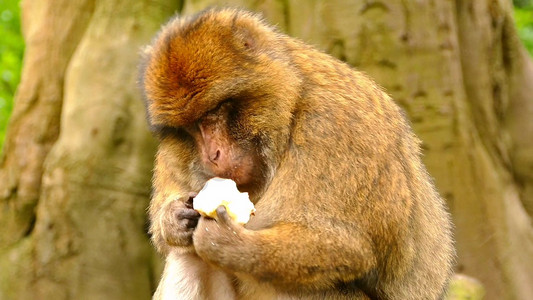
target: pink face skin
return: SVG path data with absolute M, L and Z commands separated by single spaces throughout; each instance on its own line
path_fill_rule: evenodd
M 261 181 L 261 166 L 259 158 L 253 148 L 241 146 L 247 141 L 237 141 L 230 135 L 228 122 L 230 112 L 232 108 L 232 104 L 228 102 L 222 104 L 214 110 L 208 113 L 196 123 L 185 128 L 195 140 L 202 164 L 207 172 L 217 177 L 233 179 L 241 191 L 246 191 L 251 192 Z
M 213 122 L 207 118 L 199 124 L 200 134 L 196 134 L 196 141 L 201 154 L 201 158 L 204 166 L 210 170 L 215 176 L 234 180 L 238 186 L 246 185 L 252 181 L 254 166 L 254 156 L 247 153 L 234 142 L 231 141 L 226 129 L 218 122 Z

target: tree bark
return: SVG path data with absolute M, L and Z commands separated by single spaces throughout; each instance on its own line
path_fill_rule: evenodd
M 31 283 L 32 254 L 31 237 L 36 217 L 35 212 L 41 189 L 44 160 L 59 135 L 59 127 L 63 93 L 64 73 L 80 39 L 86 28 L 93 11 L 94 1 L 59 1 L 53 4 L 41 1 L 37 3 L 23 2 L 22 7 L 23 32 L 25 36 L 26 48 L 22 76 L 15 99 L 15 106 L 11 117 L 0 163 L 0 225 L 3 229 L 0 234 L 0 299 L 30 299 L 30 294 L 26 292 Z
M 489 288 L 489 299 L 530 299 L 533 295 L 533 229 L 531 221 L 532 214 L 533 138 L 533 121 L 530 117 L 533 110 L 532 86 L 533 82 L 531 61 L 517 36 L 512 18 L 512 5 L 510 1 L 457 1 L 457 20 L 461 30 L 459 35 L 466 102 L 472 112 L 467 116 L 472 121 L 464 135 L 476 132 L 475 140 L 471 137 L 469 142 L 477 144 L 469 163 L 473 174 L 472 197 L 462 209 L 457 209 L 457 219 L 463 222 L 458 225 L 457 236 L 461 262 L 465 269 L 479 277 Z M 472 236 L 480 237 L 478 243 L 471 243 Z M 472 216 L 479 218 L 479 223 L 472 220 Z
M 24 71 L 8 133 L 0 174 L 2 211 L 1 224 L 9 229 L 1 232 L 0 273 L 0 299 L 148 299 L 153 288 L 152 250 L 145 233 L 145 210 L 149 196 L 152 163 L 155 144 L 146 127 L 143 105 L 136 84 L 141 45 L 148 42 L 163 21 L 175 12 L 177 4 L 170 1 L 80 1 L 29 1 L 23 3 L 24 32 L 27 43 Z
M 157 261 L 145 236 L 144 224 L 154 143 L 145 127 L 143 108 L 135 84 L 139 49 L 175 9 L 187 15 L 216 4 L 229 4 L 259 11 L 282 30 L 330 53 L 372 76 L 403 106 L 423 144 L 425 162 L 441 193 L 448 201 L 455 224 L 458 255 L 457 270 L 479 279 L 485 287 L 487 299 L 533 299 L 533 122 L 533 63 L 518 39 L 513 25 L 511 0 L 406 1 L 320 0 L 217 1 L 213 0 L 177 1 L 62 1 L 23 2 L 24 31 L 27 43 L 24 69 L 0 167 L 0 225 L 7 229 L 0 233 L 0 298 L 17 299 L 147 299 L 158 278 Z

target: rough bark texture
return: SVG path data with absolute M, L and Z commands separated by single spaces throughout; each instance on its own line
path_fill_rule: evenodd
M 0 231 L 0 299 L 148 299 L 153 282 L 153 254 L 144 232 L 144 210 L 147 204 L 153 143 L 145 129 L 143 111 L 134 82 L 139 48 L 176 9 L 192 13 L 214 4 L 241 6 L 263 12 L 266 18 L 288 33 L 317 46 L 371 75 L 404 107 L 424 145 L 425 161 L 440 191 L 447 199 L 455 222 L 458 253 L 457 270 L 479 279 L 486 289 L 486 299 L 533 299 L 533 132 L 533 64 L 517 38 L 512 20 L 511 0 L 444 0 L 422 1 L 399 0 L 383 1 L 346 0 L 178 1 L 62 1 L 26 1 L 23 6 L 27 50 L 23 75 L 0 167 L 0 225 L 8 230 Z
M 0 299 L 148 299 L 153 288 L 151 257 L 153 253 L 145 233 L 145 214 L 150 188 L 151 169 L 155 144 L 146 128 L 143 106 L 136 85 L 140 46 L 147 43 L 163 21 L 175 11 L 177 4 L 163 1 L 83 1 L 29 1 L 23 3 L 24 32 L 27 44 L 23 79 L 16 100 L 16 107 L 10 124 L 0 176 L 1 225 L 9 230 L 1 231 L 0 274 Z
M 41 189 L 44 161 L 59 134 L 60 115 L 63 97 L 64 73 L 79 41 L 86 29 L 94 8 L 94 1 L 78 1 L 74 3 L 67 0 L 61 0 L 53 4 L 42 1 L 35 3 L 31 1 L 22 3 L 23 30 L 26 42 L 26 48 L 22 78 L 16 97 L 16 104 L 12 114 L 0 164 L 0 228 L 0 284 L 0 299 L 31 298 L 26 292 L 31 284 L 32 253 L 31 236 L 36 219 L 35 210 L 38 203 Z
M 533 200 L 531 192 L 533 169 L 533 120 L 530 115 L 533 110 L 531 63 L 516 35 L 511 17 L 511 3 L 506 1 L 471 1 L 457 1 L 457 19 L 460 29 L 459 36 L 466 103 L 471 113 L 466 116 L 471 124 L 462 129 L 466 137 L 468 153 L 471 157 L 465 163 L 471 171 L 461 176 L 472 178 L 471 195 L 463 200 L 463 205 L 454 210 L 457 221 L 457 238 L 461 264 L 467 272 L 480 278 L 488 287 L 487 299 L 528 299 L 533 297 L 533 235 L 531 204 Z

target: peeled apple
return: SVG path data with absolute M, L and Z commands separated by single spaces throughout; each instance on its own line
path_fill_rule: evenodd
M 203 188 L 193 200 L 193 208 L 201 214 L 212 218 L 216 218 L 216 209 L 221 205 L 225 206 L 229 216 L 238 223 L 245 224 L 249 221 L 250 217 L 255 211 L 254 205 L 249 199 L 248 193 L 241 193 L 237 188 L 236 183 L 232 180 L 215 177 L 207 181 Z

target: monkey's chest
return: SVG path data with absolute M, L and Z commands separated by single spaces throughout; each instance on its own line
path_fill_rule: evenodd
M 248 276 L 243 275 L 238 277 L 236 289 L 237 291 L 238 299 L 249 299 L 266 300 L 279 299 L 279 296 L 271 285 L 258 282 L 252 278 Z

